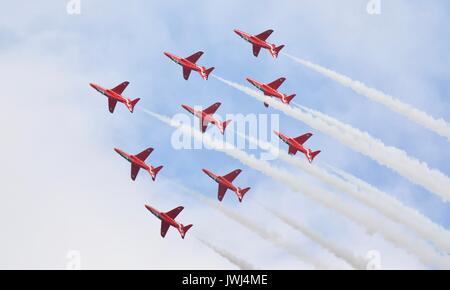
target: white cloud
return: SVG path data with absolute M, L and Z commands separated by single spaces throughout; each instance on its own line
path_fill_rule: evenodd
M 165 240 L 159 237 L 159 222 L 147 213 L 142 204 L 150 202 L 164 211 L 180 204 L 187 205 L 179 220 L 194 223 L 194 229 L 203 228 L 213 243 L 260 268 L 298 268 L 303 266 L 295 259 L 215 212 L 204 208 L 166 185 L 165 176 L 172 178 L 182 172 L 190 178 L 196 176 L 194 170 L 187 172 L 181 164 L 227 160 L 208 152 L 177 152 L 177 158 L 165 149 L 167 130 L 120 109 L 113 115 L 108 114 L 105 98 L 91 90 L 86 83 L 93 81 L 109 86 L 127 79 L 132 83 L 125 94 L 143 98 L 143 103 L 164 112 L 175 112 L 184 98 L 200 104 L 209 102 L 211 97 L 223 98 L 226 110 L 251 111 L 260 109 L 230 98 L 234 94 L 213 83 L 199 80 L 181 81 L 179 69 L 162 57 L 162 51 L 189 52 L 200 48 L 206 51 L 204 62 L 212 64 L 227 75 L 262 74 L 268 79 L 281 73 L 294 74 L 289 65 L 265 55 L 253 59 L 250 48 L 232 33 L 233 27 L 255 32 L 274 26 L 276 33 L 272 41 L 287 44 L 288 51 L 322 63 L 329 63 L 378 85 L 388 78 L 392 94 L 403 98 L 437 115 L 447 114 L 449 106 L 427 78 L 434 78 L 448 68 L 447 48 L 438 40 L 443 13 L 433 8 L 422 14 L 420 29 L 410 29 L 417 15 L 409 2 L 387 6 L 388 24 L 379 26 L 387 18 L 370 19 L 356 2 L 327 1 L 317 6 L 317 1 L 292 2 L 282 5 L 272 2 L 243 4 L 239 1 L 217 2 L 204 1 L 194 6 L 184 1 L 165 3 L 142 1 L 127 5 L 109 1 L 84 1 L 80 16 L 67 16 L 64 2 L 50 1 L 45 3 L 17 1 L 3 3 L 0 20 L 0 75 L 2 82 L 0 117 L 2 134 L 0 171 L 2 175 L 0 215 L 4 238 L 0 243 L 1 268 L 65 268 L 67 250 L 80 250 L 83 268 L 230 268 L 231 264 L 188 236 L 183 241 L 175 231 L 170 231 Z M 374 247 L 381 250 L 385 268 L 422 268 L 418 260 L 376 236 L 367 235 L 361 228 L 299 197 L 294 197 L 300 204 L 293 204 L 293 196 L 281 184 L 267 181 L 250 171 L 253 195 L 268 196 L 268 201 L 296 217 L 314 221 L 313 226 L 331 236 L 344 247 L 350 245 L 361 254 Z M 143 173 L 134 184 L 129 179 L 129 166 L 116 156 L 111 147 L 119 145 L 133 151 L 149 145 L 158 145 L 152 158 L 157 162 L 175 164 L 165 168 L 161 178 L 154 184 Z M 301 243 L 311 252 L 339 265 L 337 261 L 282 224 L 251 207 L 252 195 L 239 208 L 244 216 L 257 217 L 267 228 L 283 229 L 285 236 Z M 326 141 L 328 150 L 343 162 L 355 161 L 355 156 L 346 151 L 340 152 L 339 145 Z M 440 162 L 444 152 L 425 152 L 430 159 Z M 348 119 L 362 121 L 356 103 Z M 425 46 L 431 56 L 427 61 L 417 57 Z M 293 81 L 286 85 L 301 86 L 302 94 L 312 88 Z M 371 112 L 383 119 L 390 117 L 374 107 Z M 267 8 L 274 13 L 270 20 L 260 16 Z M 422 142 L 414 139 L 414 150 L 425 150 Z M 403 139 L 393 130 L 382 137 Z M 342 98 L 343 107 L 354 100 Z M 390 54 L 403 57 L 393 62 Z M 316 105 L 327 107 L 320 100 L 319 94 Z M 192 13 L 180 15 L 189 8 Z

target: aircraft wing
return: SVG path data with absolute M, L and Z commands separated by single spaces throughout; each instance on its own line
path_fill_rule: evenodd
M 167 215 L 173 219 L 175 219 L 178 215 L 184 208 L 183 206 L 178 206 L 180 207 L 177 207 L 168 212 L 166 212 Z
M 311 133 L 307 133 L 305 134 L 300 136 L 293 139 L 295 140 L 299 143 L 302 144 L 306 142 L 313 134 Z
M 258 56 L 261 49 L 261 46 L 260 46 L 253 44 L 253 53 L 256 58 Z
M 136 155 L 136 157 L 143 161 L 145 161 L 152 152 L 153 150 L 153 148 L 148 148 Z
M 193 63 L 196 63 L 198 60 L 203 54 L 203 52 L 201 51 L 199 51 L 186 58 L 186 60 L 187 60 Z
M 227 190 L 228 189 L 224 186 L 220 184 L 219 183 L 218 193 L 218 197 L 219 201 L 222 201 L 223 198 Z
M 206 130 L 208 126 L 208 123 L 206 122 L 204 122 L 203 118 L 199 118 L 200 129 L 203 134 Z
M 295 155 L 297 151 L 297 150 L 293 145 L 292 147 L 290 144 L 288 153 L 291 155 Z
M 137 176 L 140 169 L 140 167 L 134 164 L 132 164 L 131 167 L 131 176 L 132 180 L 135 180 Z
M 225 179 L 231 182 L 241 173 L 241 170 L 239 169 L 237 169 L 223 176 Z
M 257 35 L 254 36 L 264 41 L 274 32 L 272 31 L 274 30 L 271 29 L 267 30 Z
M 188 67 L 183 67 L 183 76 L 185 80 L 188 80 L 191 72 L 191 69 L 187 68 Z
M 121 95 L 128 85 L 130 83 L 127 81 L 125 81 L 114 88 L 111 90 L 120 95 Z
M 205 113 L 209 115 L 210 115 L 214 114 L 221 105 L 221 104 L 222 103 L 218 102 L 214 104 L 202 111 Z
M 161 224 L 161 236 L 164 237 L 165 237 L 166 234 L 170 226 L 170 224 L 164 221 L 162 221 Z
M 116 100 L 112 98 L 108 98 L 109 111 L 112 113 L 114 112 L 115 107 L 117 103 L 117 100 Z
M 281 86 L 286 79 L 287 78 L 282 77 L 268 84 L 267 85 L 273 89 L 276 90 Z

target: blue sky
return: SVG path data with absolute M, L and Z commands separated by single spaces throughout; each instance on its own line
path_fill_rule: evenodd
M 149 146 L 156 148 L 149 159 L 156 165 L 165 165 L 160 177 L 177 180 L 188 187 L 215 198 L 217 186 L 199 170 L 205 167 L 223 174 L 240 167 L 244 170 L 236 182 L 253 187 L 241 206 L 229 192 L 224 202 L 246 216 L 275 229 L 286 229 L 286 238 L 309 246 L 312 253 L 321 252 L 312 244 L 252 205 L 253 200 L 263 200 L 309 223 L 319 231 L 330 235 L 343 245 L 353 245 L 364 257 L 366 249 L 380 248 L 387 268 L 420 268 L 424 266 L 408 254 L 384 241 L 381 237 L 369 235 L 347 220 L 306 199 L 296 196 L 285 186 L 220 153 L 209 150 L 174 150 L 170 143 L 172 129 L 138 111 L 132 114 L 119 105 L 113 115 L 108 112 L 106 99 L 87 85 L 92 82 L 111 87 L 125 80 L 131 81 L 125 96 L 141 98 L 139 106 L 170 116 L 182 112 L 181 104 L 208 106 L 217 101 L 223 102 L 219 113 L 279 113 L 281 131 L 293 136 L 310 130 L 316 135 L 307 142 L 313 148 L 323 149 L 316 162 L 341 168 L 378 187 L 425 214 L 437 223 L 450 228 L 449 206 L 430 193 L 370 159 L 351 150 L 330 137 L 261 104 L 248 96 L 213 79 L 204 81 L 194 72 L 188 82 L 182 79 L 181 68 L 162 55 L 165 50 L 184 57 L 202 49 L 205 53 L 198 63 L 207 67 L 216 66 L 215 74 L 242 84 L 247 76 L 269 82 L 281 76 L 288 78 L 281 90 L 287 93 L 297 93 L 296 102 L 323 112 L 369 133 L 386 144 L 398 147 L 446 174 L 450 174 L 450 153 L 446 140 L 338 84 L 293 62 L 284 56 L 274 59 L 264 50 L 258 58 L 253 57 L 250 45 L 233 33 L 234 27 L 255 34 L 270 28 L 276 30 L 268 40 L 277 44 L 285 44 L 285 52 L 328 67 L 390 94 L 437 117 L 450 120 L 448 97 L 450 73 L 448 7 L 447 1 L 382 1 L 381 15 L 367 15 L 365 1 L 189 1 L 131 1 L 125 5 L 121 1 L 81 0 L 81 15 L 67 15 L 65 3 L 50 0 L 39 3 L 15 1 L 3 5 L 0 19 L 0 72 L 4 83 L 1 126 L 7 137 L 1 148 L 12 154 L 3 157 L 2 174 L 5 178 L 1 204 L 9 209 L 1 212 L 2 226 L 9 237 L 0 250 L 2 268 L 64 268 L 66 250 L 80 249 L 85 267 L 140 268 L 228 268 L 233 266 L 197 243 L 194 238 L 182 242 L 173 230 L 164 240 L 159 237 L 159 223 L 146 213 L 142 205 L 146 202 L 167 210 L 184 203 L 186 208 L 179 218 L 185 223 L 193 223 L 217 244 L 263 268 L 303 268 L 296 259 L 229 221 L 219 213 L 209 210 L 161 181 L 153 183 L 142 172 L 134 184 L 129 179 L 129 167 L 111 151 L 114 146 L 136 153 Z M 278 167 L 289 167 L 279 161 L 273 161 Z M 318 182 L 300 172 L 313 183 Z M 113 241 L 103 248 L 104 241 Z

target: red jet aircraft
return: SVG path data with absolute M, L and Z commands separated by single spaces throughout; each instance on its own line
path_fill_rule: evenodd
M 294 155 L 299 151 L 303 153 L 307 158 L 310 163 L 311 163 L 316 156 L 321 152 L 320 150 L 316 151 L 312 151 L 311 149 L 307 148 L 306 148 L 302 145 L 314 134 L 310 133 L 307 133 L 301 136 L 295 138 L 291 138 L 279 132 L 275 131 L 273 132 L 284 142 L 289 145 L 289 149 L 288 152 L 290 155 Z
M 253 45 L 253 54 L 256 58 L 257 57 L 262 47 L 268 50 L 270 50 L 269 51 L 273 57 L 273 58 L 277 58 L 278 54 L 280 51 L 284 46 L 285 45 L 276 46 L 275 44 L 271 44 L 265 41 L 272 34 L 273 30 L 267 30 L 257 35 L 251 35 L 245 32 L 235 29 L 234 32 L 242 38 Z
M 270 83 L 266 84 L 257 81 L 250 78 L 246 78 L 246 80 L 258 89 L 262 91 L 266 96 L 274 97 L 280 99 L 283 103 L 288 104 L 289 104 L 296 95 L 297 94 L 293 94 L 289 96 L 280 92 L 277 90 L 283 83 L 286 79 L 287 78 L 282 77 Z M 268 103 L 264 103 L 265 106 L 268 107 Z
M 185 235 L 189 229 L 193 226 L 192 224 L 185 226 L 183 224 L 179 223 L 176 222 L 175 219 L 177 216 L 184 208 L 183 206 L 178 206 L 180 207 L 175 208 L 168 212 L 161 212 L 148 205 L 144 206 L 154 215 L 161 220 L 161 236 L 164 238 L 170 226 L 172 226 L 179 230 L 179 234 L 180 232 L 182 238 L 184 239 Z
M 124 158 L 131 163 L 131 178 L 134 182 L 138 173 L 141 168 L 149 172 L 150 175 L 153 181 L 155 181 L 157 173 L 161 170 L 163 166 L 155 167 L 146 164 L 145 161 L 149 155 L 150 155 L 153 150 L 153 148 L 149 148 L 136 155 L 132 155 L 125 152 L 119 149 L 115 148 L 114 150 L 120 155 Z
M 96 84 L 90 82 L 90 86 L 108 98 L 109 110 L 112 114 L 118 101 L 126 105 L 126 106 L 132 114 L 134 107 L 138 102 L 141 99 L 137 98 L 133 100 L 128 98 L 126 98 L 121 95 L 128 85 L 129 83 L 130 82 L 126 81 L 113 88 L 114 89 L 106 89 Z
M 188 80 L 191 72 L 193 70 L 199 72 L 199 73 L 204 80 L 207 80 L 209 75 L 214 69 L 214 67 L 207 69 L 205 67 L 197 65 L 196 63 L 199 58 L 203 55 L 203 51 L 199 51 L 190 56 L 186 58 L 182 58 L 172 54 L 168 52 L 164 52 L 164 54 L 176 63 L 182 66 L 183 68 L 183 76 L 185 80 Z
M 214 118 L 213 115 L 217 110 L 220 106 L 221 104 L 222 103 L 218 102 L 203 110 L 196 110 L 193 108 L 187 105 L 182 104 L 182 107 L 193 115 L 199 118 L 200 122 L 200 129 L 203 134 L 206 130 L 209 123 L 216 125 L 220 131 L 223 136 L 225 130 L 227 126 L 231 121 L 232 120 L 229 120 L 222 122 Z
M 239 187 L 234 186 L 232 183 L 235 178 L 241 173 L 241 169 L 237 169 L 223 176 L 218 176 L 206 169 L 202 169 L 204 173 L 205 173 L 219 184 L 218 193 L 218 198 L 221 202 L 227 190 L 229 189 L 236 193 L 237 196 L 240 203 L 242 200 L 244 196 L 250 189 L 250 187 L 245 188 L 243 189 Z

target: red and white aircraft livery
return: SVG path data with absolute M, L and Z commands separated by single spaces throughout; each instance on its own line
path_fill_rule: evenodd
M 199 118 L 200 124 L 200 129 L 203 134 L 206 130 L 209 123 L 213 124 L 217 126 L 221 133 L 223 135 L 226 128 L 231 121 L 232 120 L 229 120 L 222 122 L 221 121 L 216 119 L 213 115 L 217 110 L 220 106 L 221 104 L 222 103 L 218 102 L 203 110 L 196 110 L 193 108 L 187 105 L 182 104 L 182 107 L 193 115 Z
M 245 32 L 241 31 L 237 29 L 234 29 L 234 32 L 242 38 L 253 45 L 253 54 L 256 58 L 257 57 L 262 47 L 268 50 L 269 50 L 270 54 L 274 57 L 272 58 L 277 58 L 278 54 L 280 51 L 284 46 L 284 45 L 277 46 L 274 44 L 267 43 L 266 40 L 273 32 L 273 30 L 267 30 L 257 35 L 251 35 Z
M 202 169 L 204 173 L 205 173 L 219 184 L 218 191 L 218 200 L 221 202 L 227 190 L 229 189 L 236 193 L 238 199 L 241 203 L 244 196 L 250 189 L 250 187 L 245 188 L 243 189 L 232 184 L 233 180 L 241 173 L 241 169 L 237 169 L 223 176 L 218 176 L 206 169 Z
M 303 144 L 314 134 L 310 133 L 307 133 L 301 136 L 295 138 L 291 138 L 279 132 L 275 131 L 273 132 L 284 142 L 289 145 L 289 149 L 288 152 L 290 155 L 294 155 L 299 151 L 303 153 L 307 158 L 310 163 L 311 163 L 316 156 L 321 152 L 320 150 L 316 151 L 312 151 L 312 150 L 303 146 Z
M 161 236 L 164 238 L 170 226 L 172 226 L 179 230 L 179 234 L 180 232 L 182 238 L 184 239 L 185 235 L 189 229 L 194 225 L 191 224 L 185 226 L 182 224 L 175 221 L 175 219 L 178 215 L 184 208 L 183 206 L 178 206 L 180 207 L 175 208 L 168 212 L 161 212 L 152 207 L 148 205 L 144 206 L 154 215 L 161 220 Z
M 90 86 L 108 98 L 108 100 L 109 110 L 112 114 L 118 101 L 124 104 L 129 110 L 132 114 L 134 107 L 138 102 L 141 99 L 137 98 L 133 100 L 122 96 L 123 91 L 125 90 L 129 83 L 130 82 L 126 81 L 111 89 L 106 89 L 96 84 L 90 82 Z
M 278 91 L 278 89 L 283 83 L 286 79 L 287 78 L 282 77 L 270 83 L 265 84 L 257 81 L 250 78 L 246 78 L 246 80 L 258 89 L 262 91 L 266 97 L 267 96 L 274 97 L 280 99 L 283 103 L 288 104 L 289 104 L 296 95 L 297 94 L 293 94 L 289 96 Z M 268 107 L 268 103 L 264 103 L 265 106 Z
M 168 52 L 164 52 L 164 54 L 176 63 L 182 66 L 183 68 L 183 76 L 185 80 L 188 80 L 191 72 L 193 70 L 199 72 L 199 73 L 204 80 L 207 80 L 209 75 L 214 69 L 214 67 L 213 67 L 206 69 L 205 67 L 197 65 L 196 63 L 199 58 L 203 55 L 203 51 L 199 51 L 186 58 L 182 58 Z
M 141 168 L 149 172 L 150 175 L 153 181 L 155 181 L 157 173 L 163 168 L 163 166 L 155 167 L 146 164 L 145 161 L 150 154 L 153 150 L 153 148 L 148 148 L 136 155 L 133 155 L 126 153 L 120 149 L 114 148 L 115 151 L 124 158 L 131 163 L 131 178 L 134 182 L 138 173 Z

